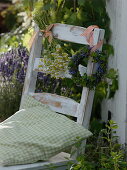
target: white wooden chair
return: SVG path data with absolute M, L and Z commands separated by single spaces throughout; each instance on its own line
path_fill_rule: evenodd
M 34 40 L 31 50 L 28 66 L 26 77 L 24 85 L 23 94 L 28 94 L 32 96 L 43 103 L 49 105 L 51 109 L 55 111 L 66 115 L 70 115 L 76 117 L 77 119 L 77 123 L 81 124 L 86 128 L 88 128 L 91 115 L 92 106 L 94 95 L 94 90 L 92 90 L 92 91 L 85 87 L 83 87 L 81 99 L 80 104 L 75 101 L 71 99 L 66 97 L 48 93 L 34 93 L 36 84 L 38 68 L 38 59 L 41 55 L 42 49 L 42 40 L 43 36 L 41 32 L 39 32 L 39 28 L 38 27 L 36 28 L 37 34 L 37 35 Z M 82 27 L 63 24 L 57 24 L 53 27 L 52 31 L 54 38 L 57 38 L 61 40 L 66 41 L 72 42 L 80 44 L 88 44 L 88 43 L 85 37 L 80 35 L 86 30 Z M 63 152 L 53 157 L 47 162 L 42 162 L 33 164 L 21 165 L 6 167 L 0 167 L 0 170 L 7 170 L 5 169 L 13 170 L 28 169 L 33 170 L 38 169 L 36 170 L 42 169 L 49 170 L 50 168 L 46 166 L 52 164 L 54 164 L 57 168 L 54 169 L 58 170 L 65 170 L 66 169 L 66 165 L 67 159 L 64 157 L 70 158 L 70 154 Z M 96 28 L 95 27 L 93 36 L 94 40 L 94 45 L 95 45 L 101 40 L 103 40 L 104 36 L 104 30 L 102 29 Z M 94 70 L 94 63 L 92 63 L 90 59 L 88 62 L 87 69 L 87 74 L 90 75 Z M 22 105 L 23 97 L 22 95 L 21 105 Z

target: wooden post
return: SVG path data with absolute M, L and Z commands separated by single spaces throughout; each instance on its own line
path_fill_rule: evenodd
M 109 16 L 111 20 L 111 28 L 112 34 L 110 42 L 113 46 L 115 51 L 114 56 L 111 56 L 109 60 L 109 68 L 113 67 L 118 70 L 119 76 L 119 89 L 116 93 L 114 98 L 110 100 L 104 100 L 102 106 L 102 117 L 104 121 L 106 121 L 108 117 L 108 111 L 112 112 L 111 113 L 111 119 L 112 119 L 117 122 L 117 123 L 119 127 L 117 131 L 117 134 L 120 138 L 119 142 L 122 143 L 127 143 L 127 36 L 126 38 L 127 30 L 127 9 L 126 11 L 127 5 L 127 0 L 110 0 L 112 1 L 107 1 L 107 9 Z
M 34 93 L 36 85 L 37 76 L 37 72 L 33 71 L 34 64 L 35 58 L 39 57 L 38 58 L 41 56 L 42 46 L 42 35 L 39 31 L 39 29 L 36 25 L 35 28 L 36 35 L 31 48 L 30 57 L 29 59 L 27 71 L 25 80 L 24 85 L 22 96 L 20 107 L 22 105 L 23 97 L 25 94 Z

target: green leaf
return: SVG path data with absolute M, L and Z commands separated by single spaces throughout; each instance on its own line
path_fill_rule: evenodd
M 58 0 L 58 6 L 59 8 L 63 0 Z
M 45 10 L 49 10 L 52 6 L 52 4 L 47 4 L 42 8 Z
M 116 125 L 111 127 L 113 128 L 111 129 L 118 129 L 118 126 Z
M 106 50 L 106 54 L 109 56 L 110 55 L 114 55 L 114 49 L 112 45 L 108 44 L 104 44 L 103 48 L 105 52 Z
M 118 75 L 117 70 L 116 70 L 112 68 L 112 69 L 109 70 L 107 75 L 105 76 L 110 79 L 114 79 L 114 78 L 118 77 Z
M 85 2 L 85 0 L 78 0 L 78 5 L 83 6 L 84 6 Z

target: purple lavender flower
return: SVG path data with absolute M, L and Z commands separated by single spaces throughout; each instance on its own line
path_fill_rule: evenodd
M 14 76 L 16 77 L 17 81 L 20 81 L 18 82 L 23 83 L 24 81 L 25 76 L 28 63 L 28 60 L 29 56 L 27 50 L 23 47 L 18 47 L 20 48 L 10 50 L 9 52 L 5 53 L 0 56 L 0 72 L 2 76 L 6 78 L 7 81 L 11 81 Z
M 71 75 L 75 75 L 77 72 L 77 70 L 71 69 L 70 68 L 69 72 Z

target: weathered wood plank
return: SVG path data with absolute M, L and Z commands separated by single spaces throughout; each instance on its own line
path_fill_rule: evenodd
M 84 124 L 82 125 L 86 128 L 88 128 L 89 123 L 91 115 L 92 106 L 94 97 L 94 90 L 89 90 L 88 88 L 84 87 L 83 88 L 80 104 L 79 107 L 77 111 L 79 113 L 77 113 L 78 115 L 77 122 L 81 124 Z M 88 61 L 87 70 L 87 75 L 90 75 L 97 70 L 94 68 L 97 66 L 92 62 L 92 58 Z M 100 30 L 98 37 L 96 37 L 97 43 L 101 40 L 105 39 L 104 38 L 104 32 L 105 32 L 104 30 Z M 99 49 L 101 51 L 102 49 L 102 45 Z
M 31 50 L 28 64 L 27 71 L 24 84 L 23 90 L 22 94 L 28 94 L 30 92 L 34 92 L 35 90 L 37 76 L 37 72 L 35 72 L 33 71 L 34 61 L 36 57 L 40 57 L 41 56 L 42 44 L 42 34 L 40 34 L 39 29 L 36 25 L 35 30 L 37 33 L 37 34 L 32 45 L 32 46 Z M 22 96 L 20 107 L 22 104 L 23 96 L 25 95 L 22 95 Z
M 60 39 L 60 40 L 72 42 L 80 44 L 90 45 L 89 44 L 84 36 L 81 36 L 81 35 L 85 30 L 87 28 L 72 25 L 62 24 L 57 23 L 55 24 L 54 25 L 54 26 L 52 30 L 54 38 Z M 101 29 L 95 28 L 94 31 L 94 43 L 92 44 L 96 45 L 98 41 L 98 39 L 99 33 Z
M 81 124 L 83 124 L 85 114 L 86 110 L 87 102 L 88 102 L 88 98 L 90 94 L 90 91 L 87 87 L 83 87 L 81 99 L 79 107 L 77 113 L 78 111 L 77 115 L 78 114 L 77 122 Z M 88 62 L 87 71 L 87 75 L 91 75 L 93 71 L 94 65 L 92 62 L 92 57 Z M 87 104 L 92 105 L 92 99 L 93 101 L 92 97 L 90 103 Z M 90 109 L 89 111 L 91 111 Z M 89 114 L 91 114 L 90 112 Z
M 87 101 L 86 106 L 85 113 L 83 117 L 85 117 L 81 120 L 83 120 L 83 126 L 88 129 L 89 128 L 89 124 L 91 115 L 92 108 L 94 96 L 95 91 L 94 90 L 90 90 L 89 93 L 89 95 L 87 97 Z M 97 71 L 95 69 L 96 65 L 92 63 L 91 64 L 89 60 L 88 66 L 90 64 L 92 65 L 87 67 L 90 69 L 91 66 L 91 70 L 88 70 L 88 74 L 87 72 L 88 75 L 93 74 L 91 73 Z M 104 35 L 105 31 L 104 30 L 100 30 L 99 36 L 98 39 L 98 43 L 99 41 L 104 39 Z M 102 46 L 98 49 L 101 51 L 102 50 Z
M 56 95 L 57 94 L 43 93 L 30 93 L 28 94 L 32 96 L 36 99 L 44 104 L 47 104 L 51 109 L 52 110 L 56 112 L 58 112 L 66 115 L 70 115 L 76 117 L 77 117 L 77 110 L 79 103 L 78 103 L 72 99 L 62 96 Z
M 89 124 L 91 116 L 92 107 L 94 98 L 94 95 L 95 91 L 93 90 L 89 90 L 88 88 L 84 87 L 83 88 L 81 99 L 78 110 L 77 111 L 78 113 L 77 122 L 81 124 L 87 129 L 89 128 Z M 92 63 L 92 59 L 91 58 L 88 62 L 87 69 L 87 75 L 91 75 L 92 73 L 96 71 L 96 64 Z M 74 156 L 75 156 L 75 158 L 81 153 L 82 155 L 85 151 L 86 140 L 84 141 L 83 141 L 79 150 Z M 104 39 L 104 32 L 105 32 L 104 30 L 100 30 L 99 35 L 97 41 L 98 43 L 99 41 Z M 102 49 L 102 45 L 99 49 L 101 51 Z

